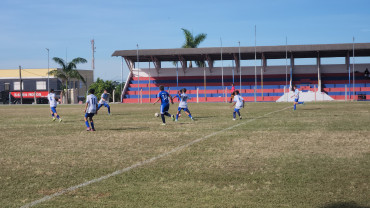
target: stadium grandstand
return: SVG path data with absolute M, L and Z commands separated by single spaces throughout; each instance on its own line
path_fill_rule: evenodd
M 192 100 L 189 102 L 228 102 L 230 94 L 231 84 L 235 84 L 235 89 L 240 91 L 242 95 L 247 101 L 268 102 L 292 101 L 291 85 L 296 85 L 302 92 L 300 96 L 302 101 L 356 100 L 370 100 L 370 80 L 365 71 L 370 68 L 370 59 L 368 63 L 355 63 L 356 57 L 370 57 L 370 43 L 345 44 L 297 45 L 275 46 L 236 47 L 189 48 L 167 49 L 116 50 L 111 56 L 123 57 L 128 67 L 129 73 L 122 94 L 122 103 L 146 103 L 154 101 L 159 91 L 159 86 L 164 85 L 173 95 L 178 90 L 185 87 Z M 343 63 L 321 63 L 324 58 L 332 58 L 343 59 Z M 314 60 L 314 64 L 299 65 L 294 62 L 298 59 L 307 59 Z M 268 65 L 268 60 L 281 60 L 287 64 L 273 65 Z M 191 67 L 189 62 L 198 62 L 198 67 Z M 147 63 L 148 67 L 140 68 L 139 63 Z M 232 66 L 223 66 L 226 61 L 232 62 Z M 245 63 L 253 63 L 252 64 L 241 66 Z M 163 67 L 166 63 L 168 67 Z

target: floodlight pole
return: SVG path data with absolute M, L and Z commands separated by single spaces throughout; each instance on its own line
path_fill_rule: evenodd
M 47 86 L 48 92 L 50 92 L 50 88 L 49 75 L 49 48 L 46 48 L 48 55 L 48 74 L 47 79 L 48 85 Z
M 255 26 L 255 80 L 254 95 L 254 99 L 255 103 L 257 101 L 256 98 L 257 83 L 257 78 L 256 71 L 257 73 L 256 64 L 256 58 L 257 60 L 256 55 L 256 24 Z
M 239 75 L 240 81 L 240 94 L 241 92 L 242 83 L 241 70 L 241 58 L 240 45 L 240 41 L 238 41 L 239 47 L 239 73 L 240 77 Z
M 286 80 L 285 85 L 287 88 L 287 60 L 288 56 L 287 43 L 287 35 L 286 37 Z M 285 90 L 284 93 L 286 93 Z
M 355 100 L 355 45 L 354 47 L 355 42 L 355 38 L 353 36 L 353 69 L 352 71 L 353 75 L 352 73 L 353 77 L 353 91 L 352 89 L 353 93 L 353 100 Z
M 178 61 L 176 61 L 176 74 L 177 84 L 177 88 L 178 88 L 178 81 L 179 83 L 178 76 Z M 177 90 L 178 90 L 178 89 L 177 89 Z
M 123 100 L 123 57 L 121 57 L 121 99 L 120 101 L 122 104 Z
M 137 63 L 138 75 L 138 92 L 139 94 L 138 99 L 138 103 L 140 103 L 140 86 L 139 88 L 140 84 L 140 77 L 139 62 L 139 50 L 138 52 L 139 48 L 139 46 L 137 43 L 137 61 L 138 65 Z
M 220 37 L 221 49 L 221 59 L 222 73 L 222 89 L 224 93 L 223 97 L 225 98 L 225 94 L 224 83 L 224 76 L 223 61 L 223 51 L 222 40 Z

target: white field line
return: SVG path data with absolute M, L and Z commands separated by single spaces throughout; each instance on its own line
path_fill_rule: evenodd
M 200 138 L 192 141 L 188 143 L 175 148 L 169 151 L 154 157 L 150 158 L 150 159 L 139 162 L 129 167 L 119 170 L 116 171 L 104 176 L 79 184 L 75 186 L 70 187 L 55 193 L 51 195 L 48 195 L 40 199 L 36 200 L 21 207 L 22 208 L 28 208 L 36 205 L 43 202 L 48 201 L 54 198 L 64 194 L 64 193 L 71 192 L 79 188 L 87 186 L 91 184 L 99 182 L 114 176 L 119 175 L 125 172 L 127 172 L 133 169 L 155 161 L 171 154 L 179 151 L 194 144 L 198 143 L 211 137 L 242 125 L 256 120 L 257 119 L 262 118 L 268 115 L 282 111 L 286 110 L 287 109 L 292 107 L 290 106 L 276 111 L 270 112 L 256 118 L 245 121 L 224 129 L 215 132 Z

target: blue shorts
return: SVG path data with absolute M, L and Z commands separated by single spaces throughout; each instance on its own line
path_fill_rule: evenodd
M 100 109 L 102 105 L 103 105 L 108 108 L 109 107 L 111 107 L 106 103 L 102 103 L 104 104 L 99 103 L 98 105 L 98 109 Z
M 240 109 L 235 108 L 234 110 L 235 112 L 239 112 Z
M 51 107 L 51 111 L 54 113 L 58 113 L 56 111 L 56 107 Z
M 184 108 L 178 107 L 178 111 L 181 112 L 181 110 L 183 110 L 187 112 L 189 112 L 188 108 Z
M 298 102 L 299 98 L 297 98 L 296 97 L 295 102 Z
M 85 118 L 91 118 L 96 114 L 93 113 L 85 113 Z
M 160 109 L 160 113 L 163 114 L 166 112 L 168 112 L 169 108 L 169 104 L 164 104 L 166 105 L 161 105 Z

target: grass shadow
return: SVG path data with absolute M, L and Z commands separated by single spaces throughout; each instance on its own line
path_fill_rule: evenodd
M 306 111 L 317 110 L 321 110 L 321 108 L 311 108 L 309 109 L 299 109 L 302 110 Z
M 358 203 L 352 202 L 338 202 L 329 204 L 319 207 L 320 208 L 370 208 L 369 206 L 363 206 L 356 204 Z

